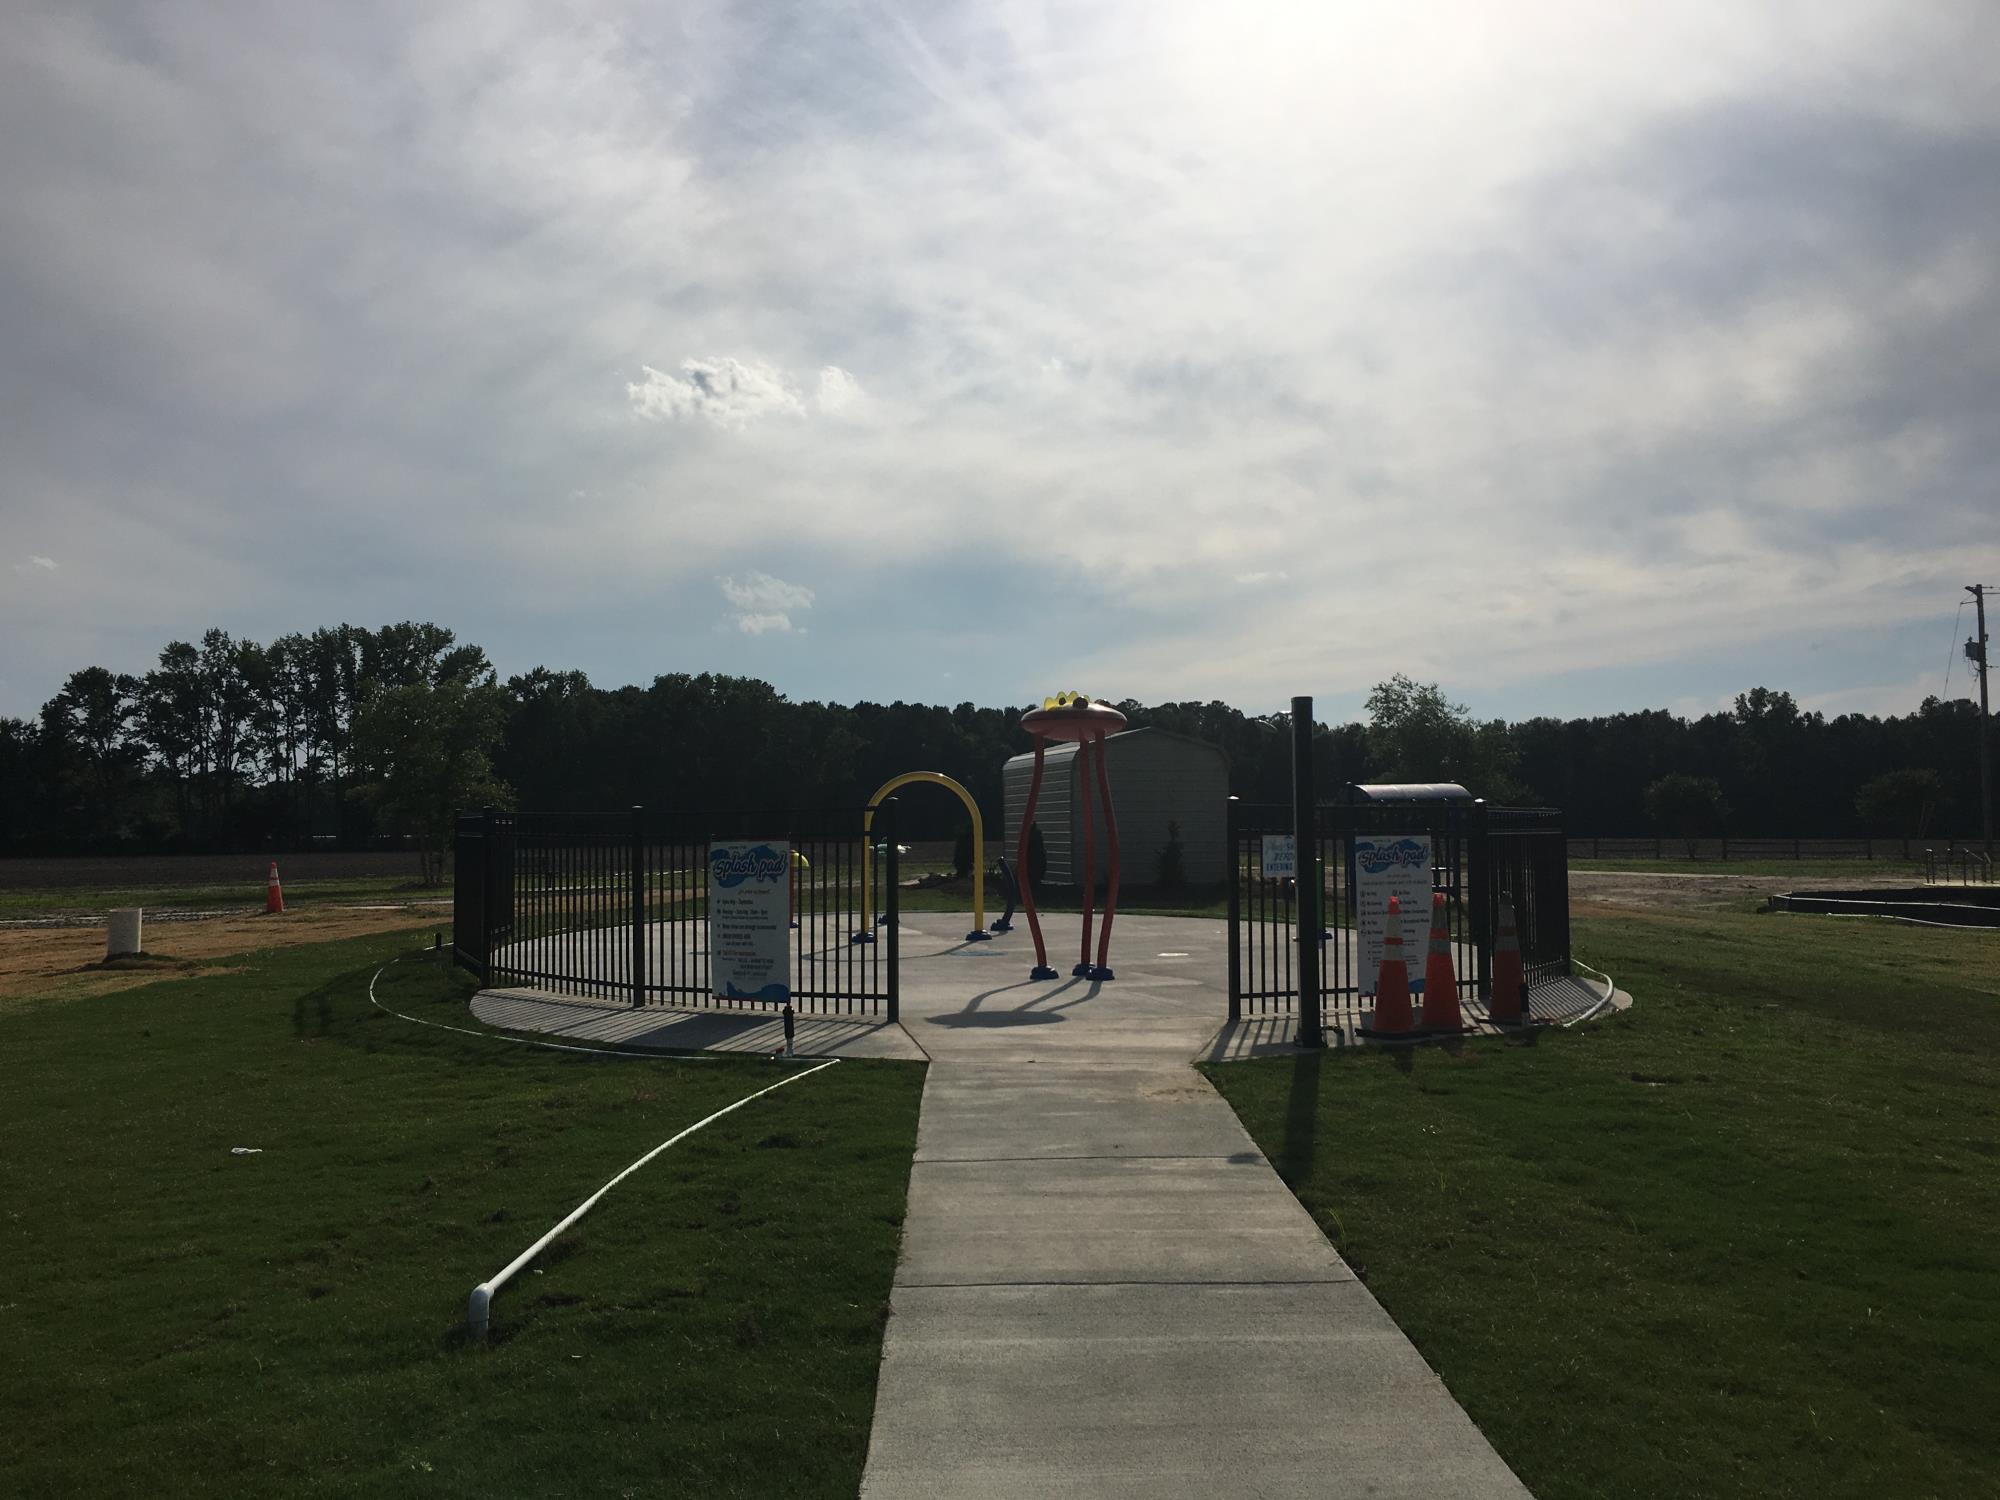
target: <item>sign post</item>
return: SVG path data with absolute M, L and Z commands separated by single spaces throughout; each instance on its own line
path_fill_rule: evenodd
M 708 933 L 711 992 L 714 998 L 782 1006 L 790 1001 L 790 846 L 786 840 L 714 840 L 709 847 Z
M 1353 849 L 1357 931 L 1357 988 L 1364 997 L 1377 993 L 1389 900 L 1398 897 L 1405 954 L 1421 953 L 1430 918 L 1433 885 L 1432 846 L 1429 835 L 1355 835 Z M 1411 966 L 1411 991 L 1421 992 L 1421 964 Z

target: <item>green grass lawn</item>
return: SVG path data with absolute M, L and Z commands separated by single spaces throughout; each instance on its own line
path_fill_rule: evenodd
M 1845 919 L 1706 913 L 1578 922 L 1577 950 L 1638 998 L 1629 1015 L 1525 1043 L 1230 1064 L 1207 1070 L 1296 1192 L 1540 1500 L 1643 1496 L 2000 1496 L 2000 933 L 1927 930 Z
M 493 1341 L 471 1346 L 463 1333 L 466 1295 L 618 1170 L 677 1130 L 791 1071 L 773 1062 L 580 1057 L 411 1025 L 369 1006 L 368 976 L 409 941 L 391 936 L 248 955 L 240 972 L 1 1014 L 0 1167 L 0 1494 L 173 1495 L 191 1494 L 853 1496 L 864 1460 L 923 1077 L 920 1065 L 845 1061 L 731 1114 L 629 1178 L 495 1301 Z M 428 960 L 390 968 L 380 992 L 397 1009 L 469 1025 L 463 977 Z
M 115 908 L 138 906 L 150 910 L 220 910 L 264 907 L 265 889 L 261 881 L 222 884 L 213 882 L 158 885 L 27 887 L 0 889 L 0 920 L 30 918 L 59 914 L 102 913 Z M 282 891 L 288 908 L 320 904 L 389 903 L 450 900 L 451 887 L 429 887 L 405 878 L 340 878 L 336 879 L 285 881 Z

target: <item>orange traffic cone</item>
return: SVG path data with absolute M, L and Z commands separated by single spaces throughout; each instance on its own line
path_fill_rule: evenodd
M 1402 938 L 1399 898 L 1390 897 L 1375 999 L 1376 1006 L 1369 1032 L 1392 1035 L 1408 1033 L 1413 1025 L 1412 1005 Z
M 274 859 L 270 864 L 267 885 L 267 895 L 266 914 L 278 914 L 284 912 L 284 904 L 277 863 Z
M 1443 893 L 1434 893 L 1425 972 L 1422 1023 L 1426 1030 L 1463 1030 L 1457 990 L 1457 982 L 1451 955 L 1445 899 Z
M 1503 895 L 1500 901 L 1500 916 L 1493 961 L 1492 993 L 1488 1008 L 1489 1018 L 1495 1022 L 1518 1023 L 1523 1019 L 1524 974 L 1512 897 Z

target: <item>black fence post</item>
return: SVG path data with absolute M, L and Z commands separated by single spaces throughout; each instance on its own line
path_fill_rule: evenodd
M 1490 1003 L 1491 995 L 1494 902 L 1492 888 L 1489 837 L 1489 808 L 1485 799 L 1478 799 L 1472 804 L 1468 843 L 1468 872 L 1471 935 L 1475 950 L 1476 994 L 1482 1003 Z
M 1307 1049 L 1325 1047 L 1321 1008 L 1320 971 L 1323 894 L 1317 868 L 1318 811 L 1314 789 L 1312 697 L 1296 695 L 1292 700 L 1294 884 L 1297 894 L 1295 921 L 1296 972 L 1299 1019 L 1296 1044 Z
M 485 959 L 478 949 L 484 879 L 484 847 L 479 834 L 468 830 L 478 820 L 463 814 L 456 819 L 453 886 L 453 960 L 456 965 L 479 975 Z
M 480 904 L 480 951 L 481 968 L 479 976 L 482 985 L 491 985 L 493 966 L 493 936 L 496 924 L 495 913 L 499 883 L 499 853 L 496 811 L 490 806 L 482 809 L 482 842 L 484 853 L 482 864 L 482 898 Z
M 632 1006 L 644 1006 L 647 985 L 646 962 L 646 909 L 647 885 L 644 856 L 643 806 L 634 804 L 631 810 L 629 859 L 629 873 L 632 927 L 630 955 Z
M 1565 975 L 1573 973 L 1570 920 L 1569 875 L 1567 858 L 1559 858 L 1553 862 L 1556 889 L 1551 904 L 1559 922 L 1562 971 Z M 1559 815 L 1556 830 L 1559 849 L 1565 847 L 1560 841 L 1562 829 Z
M 1241 977 L 1240 973 L 1241 935 L 1240 931 L 1242 871 L 1238 815 L 1239 799 L 1234 795 L 1227 797 L 1225 805 L 1225 835 L 1227 894 L 1227 984 L 1228 1018 L 1231 1023 L 1241 1022 L 1242 1014 Z
M 887 917 L 883 960 L 886 965 L 886 982 L 885 986 L 887 1018 L 891 1023 L 899 1022 L 899 973 L 900 885 L 895 810 L 896 799 L 891 797 L 876 810 L 873 834 L 884 842 L 883 866 L 886 879 L 884 912 Z

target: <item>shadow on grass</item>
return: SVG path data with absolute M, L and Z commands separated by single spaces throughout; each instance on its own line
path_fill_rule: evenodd
M 1306 1180 L 1312 1172 L 1317 1146 L 1320 1082 L 1324 1053 L 1315 1051 L 1301 1054 L 1295 1058 L 1286 1107 L 1283 1142 L 1275 1164 L 1280 1175 L 1287 1183 L 1295 1184 Z
M 372 970 L 354 971 L 341 975 L 297 996 L 293 1005 L 293 1031 L 295 1036 L 303 1039 L 308 1037 L 325 1038 L 332 1032 L 334 1017 L 333 1003 L 337 993 L 351 998 L 357 974 L 361 974 L 365 1000 L 366 977 Z

